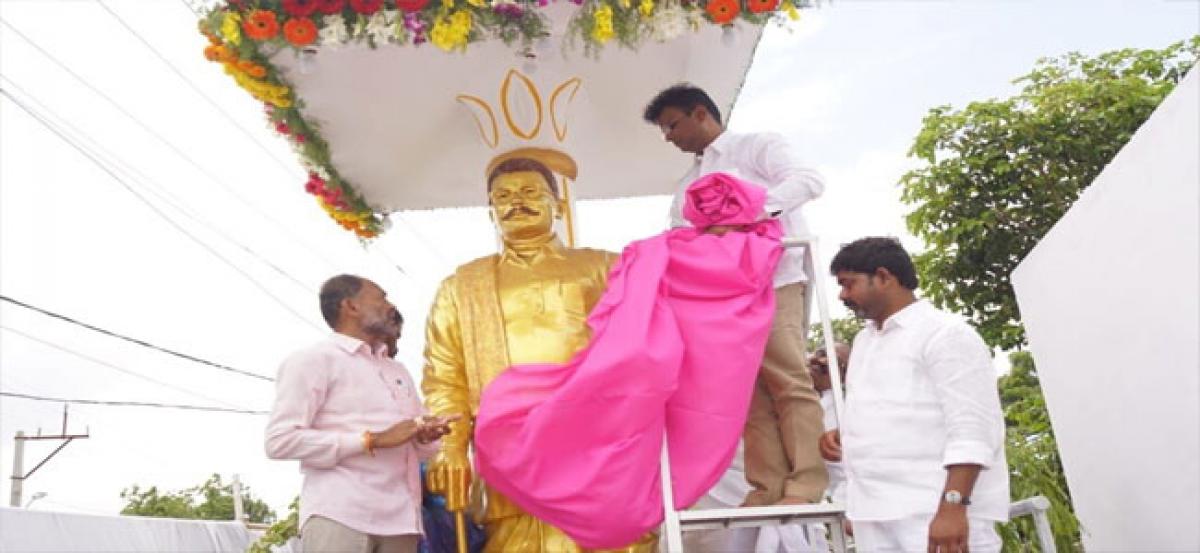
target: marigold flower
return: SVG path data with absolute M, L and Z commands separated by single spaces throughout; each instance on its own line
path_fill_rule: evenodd
M 223 16 L 220 28 L 220 33 L 225 40 L 235 45 L 240 45 L 242 36 L 240 31 L 241 19 L 240 15 L 235 12 L 228 12 Z
M 607 4 L 603 4 L 594 11 L 594 25 L 591 35 L 593 39 L 602 44 L 608 41 L 614 36 L 613 17 L 613 8 Z
M 201 32 L 208 40 L 211 45 L 218 45 L 222 44 L 221 38 L 209 31 L 202 28 Z
M 793 21 L 799 20 L 800 14 L 794 2 L 789 0 L 784 3 L 783 8 L 789 19 Z
M 318 34 L 317 28 L 314 22 L 310 19 L 306 17 L 289 19 L 283 26 L 284 36 L 288 42 L 297 47 L 302 47 L 310 44 L 314 42 Z
M 736 18 L 740 11 L 740 7 L 737 0 L 710 0 L 706 7 L 706 11 L 714 23 L 722 25 L 730 23 Z
M 318 9 L 319 0 L 282 0 L 282 7 L 285 12 L 293 17 L 307 17 L 311 15 Z
M 279 31 L 279 25 L 275 13 L 270 11 L 257 9 L 252 11 L 243 23 L 243 30 L 247 36 L 255 40 L 261 41 L 270 39 L 276 36 Z
M 761 13 L 774 11 L 779 6 L 779 0 L 747 0 L 747 9 L 752 13 Z
M 430 39 L 435 45 L 444 50 L 449 51 L 465 47 L 468 42 L 473 20 L 471 13 L 465 10 L 460 10 L 447 17 L 439 18 L 435 23 L 430 33 Z
M 236 53 L 231 49 L 224 45 L 216 45 L 207 47 L 206 46 L 205 53 L 206 58 L 212 61 L 224 63 L 232 63 L 237 61 Z

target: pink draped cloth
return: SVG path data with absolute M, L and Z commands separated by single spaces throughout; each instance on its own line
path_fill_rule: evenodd
M 629 245 L 610 274 L 607 291 L 588 317 L 593 339 L 567 364 L 516 365 L 503 372 L 483 391 L 475 428 L 476 472 L 486 483 L 532 515 L 561 529 L 585 548 L 621 548 L 658 526 L 664 517 L 659 465 L 664 429 L 667 433 L 675 508 L 687 508 L 713 486 L 730 463 L 740 437 L 774 313 L 772 275 L 782 252 L 780 226 L 775 220 L 757 221 L 765 202 L 765 189 L 720 172 L 700 178 L 689 187 L 684 214 L 697 228 L 681 228 Z M 748 231 L 706 235 L 699 230 L 714 225 L 749 225 Z

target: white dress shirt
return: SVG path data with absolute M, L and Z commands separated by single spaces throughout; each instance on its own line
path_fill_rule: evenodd
M 968 324 L 919 300 L 888 318 L 880 329 L 872 321 L 855 337 L 848 375 L 846 413 L 840 429 L 848 481 L 848 516 L 853 520 L 895 520 L 937 511 L 947 476 L 946 465 L 975 464 L 983 466 L 971 495 L 968 516 L 973 519 L 1007 521 L 1009 496 L 1007 467 L 1004 450 L 1004 424 L 990 351 L 980 337 Z
M 682 214 L 687 187 L 699 177 L 716 172 L 726 172 L 768 189 L 764 216 L 777 213 L 787 236 L 806 236 L 810 234 L 800 208 L 807 202 L 821 195 L 825 187 L 823 178 L 815 170 L 804 168 L 792 148 L 780 135 L 773 133 L 736 134 L 726 131 L 721 134 L 696 158 L 692 167 L 680 181 L 670 211 L 670 224 L 672 228 L 691 226 Z M 774 282 L 776 288 L 789 284 L 808 281 L 804 269 L 804 248 L 789 248 L 777 267 Z

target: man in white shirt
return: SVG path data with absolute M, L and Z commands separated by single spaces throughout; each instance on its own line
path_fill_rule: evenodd
M 817 445 L 822 429 L 822 410 L 807 369 L 804 340 L 807 329 L 806 281 L 803 250 L 793 247 L 782 258 L 775 274 L 776 314 L 755 388 L 744 433 L 746 478 L 753 488 L 742 505 L 794 504 L 819 502 L 829 482 Z M 680 182 L 669 217 L 673 228 L 690 224 L 681 215 L 685 190 L 697 177 L 716 172 L 729 172 L 767 189 L 767 201 L 762 217 L 778 217 L 788 235 L 808 235 L 800 207 L 824 192 L 824 182 L 818 172 L 802 167 L 792 149 L 779 135 L 770 133 L 736 134 L 724 130 L 716 103 L 701 89 L 688 85 L 677 85 L 660 92 L 645 109 L 643 120 L 660 127 L 665 139 L 695 158 L 692 167 Z M 739 229 L 717 226 L 708 230 L 718 234 Z
M 924 551 L 944 553 L 1000 551 L 1001 543 L 993 524 L 1007 519 L 1009 492 L 1004 446 L 1004 424 L 989 350 L 978 334 L 962 320 L 914 297 L 918 282 L 912 260 L 894 238 L 863 238 L 841 248 L 830 267 L 841 288 L 839 299 L 858 316 L 869 321 L 854 341 L 847 385 L 846 412 L 839 430 L 827 432 L 821 439 L 821 453 L 827 460 L 840 460 L 844 449 L 848 482 L 848 516 L 852 521 L 859 551 Z

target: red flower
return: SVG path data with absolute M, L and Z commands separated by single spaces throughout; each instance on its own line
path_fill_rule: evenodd
M 318 174 L 309 172 L 309 180 L 306 182 L 305 187 L 306 192 L 315 195 L 321 194 L 325 186 L 325 182 Z
M 398 9 L 411 13 L 418 12 L 427 6 L 430 0 L 396 0 L 396 5 Z
M 284 35 L 288 42 L 297 47 L 302 47 L 311 44 L 316 40 L 318 33 L 317 27 L 311 19 L 306 17 L 290 19 L 283 26 Z
M 369 15 L 373 14 L 379 10 L 383 4 L 383 0 L 349 0 L 351 8 L 356 12 L 363 15 Z
M 779 6 L 779 0 L 747 0 L 747 10 L 753 13 L 761 13 L 774 11 Z
M 279 27 L 275 13 L 270 11 L 255 9 L 249 15 L 243 22 L 243 30 L 247 36 L 255 40 L 263 41 L 273 38 L 279 32 Z
M 340 13 L 343 9 L 345 5 L 345 0 L 318 0 L 319 5 L 318 9 L 322 14 L 329 15 Z
M 293 137 L 295 141 L 299 144 L 303 144 L 304 143 L 306 139 L 305 135 L 297 133 Z
M 318 0 L 282 0 L 282 7 L 284 11 L 293 17 L 307 17 L 313 14 L 318 6 Z
M 722 25 L 732 22 L 737 16 L 740 10 L 739 4 L 737 0 L 710 0 L 705 9 L 714 23 Z
M 287 122 L 279 122 L 275 127 L 277 131 L 281 134 L 290 134 L 290 129 L 286 123 Z

